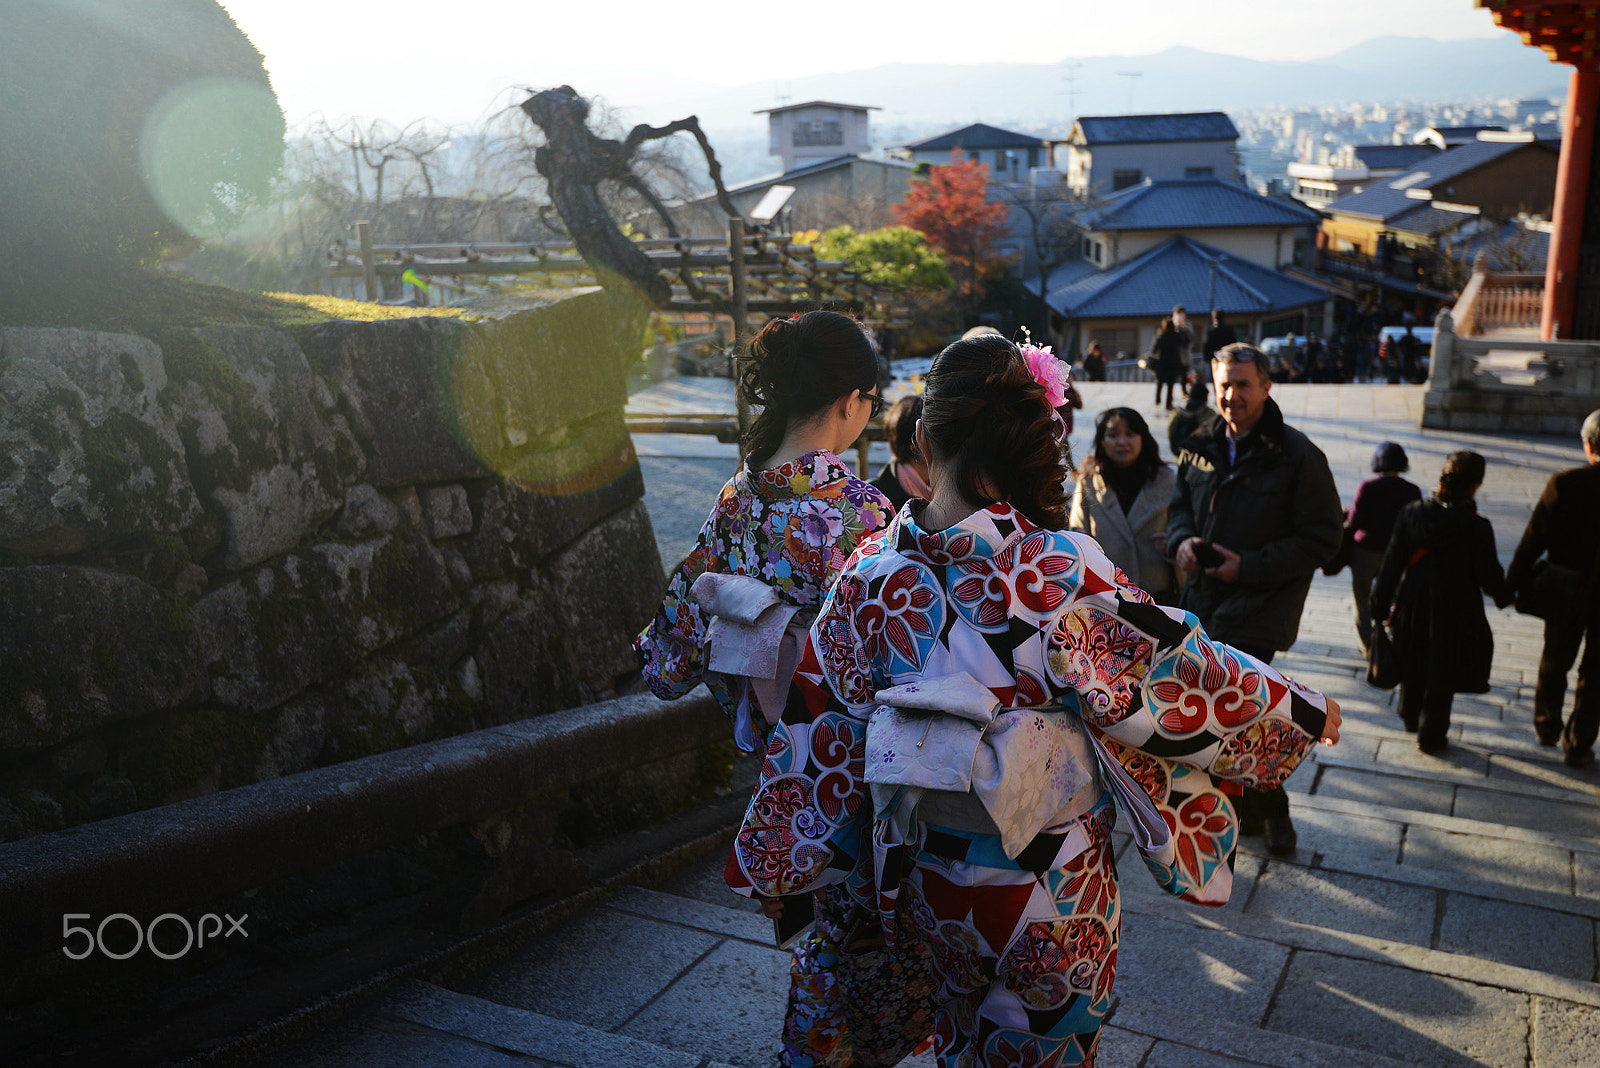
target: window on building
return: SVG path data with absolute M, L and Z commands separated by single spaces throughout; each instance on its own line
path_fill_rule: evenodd
M 1143 180 L 1142 171 L 1137 169 L 1127 169 L 1113 171 L 1112 190 L 1117 191 L 1140 184 Z
M 979 162 L 981 159 L 981 152 L 974 150 L 968 150 L 968 160 L 974 162 Z
M 1214 177 L 1214 167 L 1185 167 L 1184 175 L 1185 179 L 1206 179 Z
M 843 130 L 840 122 L 827 120 L 801 120 L 793 128 L 792 139 L 794 147 L 833 146 L 842 146 L 844 142 Z

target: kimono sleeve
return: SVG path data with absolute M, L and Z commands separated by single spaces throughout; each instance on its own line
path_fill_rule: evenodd
M 1054 685 L 1077 691 L 1084 720 L 1120 744 L 1257 790 L 1279 786 L 1320 740 L 1326 720 L 1326 699 L 1243 652 L 1208 638 L 1193 614 L 1160 606 L 1126 579 L 1091 538 L 1064 534 L 1075 542 L 1082 568 L 1074 595 L 1059 607 L 1047 636 L 1046 665 Z
M 847 569 L 828 598 L 812 628 L 793 681 L 786 710 L 771 735 L 756 789 L 735 840 L 725 874 L 729 887 L 743 895 L 776 896 L 798 894 L 842 882 L 867 880 L 871 807 L 864 778 L 866 719 L 872 704 L 873 680 L 853 623 L 853 608 L 865 595 L 865 580 Z M 855 887 L 853 893 L 868 895 L 867 887 Z
M 727 497 L 727 490 L 701 529 L 694 548 L 673 573 L 656 614 L 634 640 L 633 644 L 644 680 L 653 694 L 665 700 L 681 697 L 703 681 L 705 666 L 703 648 L 708 622 L 700 606 L 690 595 L 694 582 L 702 573 L 723 571 L 725 565 L 717 547 L 716 528 Z M 713 691 L 720 704 L 731 713 L 734 703 L 728 695 Z

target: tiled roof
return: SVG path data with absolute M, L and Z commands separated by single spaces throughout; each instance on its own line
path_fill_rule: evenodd
M 1548 142 L 1530 141 L 1475 140 L 1436 154 L 1409 171 L 1389 180 L 1370 185 L 1360 192 L 1341 197 L 1326 206 L 1325 211 L 1332 214 L 1347 214 L 1385 220 L 1417 207 L 1417 199 L 1406 194 L 1410 188 L 1432 190 L 1459 176 L 1509 154 L 1538 146 L 1543 150 L 1551 150 Z
M 1413 201 L 1414 208 L 1389 217 L 1385 221 L 1386 227 L 1409 233 L 1433 236 L 1451 231 L 1476 218 L 1475 214 L 1438 208 L 1428 201 Z
M 1093 230 L 1183 229 L 1252 227 L 1319 226 L 1322 216 L 1315 210 L 1260 195 L 1242 186 L 1215 179 L 1196 180 L 1162 180 L 1143 183 L 1111 195 L 1085 223 Z
M 1087 145 L 1128 143 L 1236 140 L 1240 135 L 1227 115 L 1221 112 L 1205 112 L 1089 117 L 1079 118 L 1075 125 Z
M 1050 306 L 1070 318 L 1158 318 L 1169 313 L 1174 305 L 1181 304 L 1192 309 L 1206 309 L 1208 301 L 1230 314 L 1248 316 L 1289 310 L 1325 300 L 1327 291 L 1273 269 L 1228 254 L 1187 237 L 1177 236 L 1122 265 L 1051 286 L 1047 291 Z M 1216 261 L 1214 298 L 1211 283 L 1212 261 Z
M 806 102 L 786 105 L 765 109 L 755 110 L 752 114 L 759 114 L 768 113 L 773 114 L 813 107 L 827 107 L 855 111 L 882 110 L 881 106 L 869 105 L 859 105 L 820 100 L 815 100 Z
M 905 161 L 889 159 L 865 159 L 851 153 L 806 164 L 779 174 L 771 174 L 728 187 L 728 193 L 743 192 L 803 177 L 856 163 L 911 170 L 913 165 Z
M 1396 168 L 1409 168 L 1437 154 L 1440 150 L 1433 144 L 1418 144 L 1414 145 L 1362 145 L 1354 147 L 1353 152 L 1356 159 L 1370 169 L 1377 170 Z
M 916 151 L 929 151 L 950 150 L 958 147 L 970 150 L 1013 147 L 1042 147 L 1045 141 L 1034 136 L 1001 129 L 982 123 L 975 123 L 957 130 L 903 146 L 908 149 Z

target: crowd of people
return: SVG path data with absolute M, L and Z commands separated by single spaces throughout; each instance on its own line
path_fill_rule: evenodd
M 1494 555 L 1493 533 L 1472 505 L 1485 468 L 1477 453 L 1452 453 L 1432 497 L 1404 479 L 1405 450 L 1385 442 L 1347 514 L 1325 455 L 1272 401 L 1272 361 L 1215 316 L 1203 347 L 1210 375 L 1172 401 L 1195 357 L 1173 337 L 1159 358 L 1176 362 L 1177 376 L 1158 371 L 1157 410 L 1169 410 L 1167 459 L 1146 417 L 1130 406 L 1098 412 L 1089 454 L 1073 465 L 1066 440 L 1078 394 L 1063 360 L 989 330 L 971 332 L 936 356 L 918 394 L 895 403 L 883 421 L 894 459 L 868 483 L 839 458 L 881 405 L 870 340 L 848 317 L 819 310 L 771 322 L 752 340 L 738 386 L 761 411 L 744 444 L 744 465 L 721 491 L 694 549 L 673 574 L 661 609 L 635 642 L 649 688 L 670 699 L 705 681 L 731 718 L 739 745 L 764 755 L 758 783 L 727 864 L 727 882 L 796 936 L 780 1051 L 783 1065 L 891 1065 L 930 1043 L 941 1065 L 1093 1064 L 1115 979 L 1121 905 L 1109 831 L 1120 813 L 1159 886 L 1192 902 L 1224 904 L 1238 837 L 1263 834 L 1269 852 L 1291 853 L 1297 845 L 1283 784 L 1314 746 L 1339 739 L 1338 702 L 1281 676 L 1271 661 L 1295 642 L 1312 578 L 1349 540 L 1358 634 L 1388 625 L 1406 662 L 1399 711 L 1426 753 L 1444 747 L 1452 694 L 1488 687 L 1484 593 L 1503 604 L 1541 556 L 1569 566 L 1587 550 L 1566 532 L 1600 512 L 1600 484 L 1591 474 L 1550 484 L 1507 577 Z M 1549 632 L 1535 727 L 1581 762 L 1600 724 L 1583 681 L 1593 664 L 1586 650 L 1572 720 L 1562 723 L 1560 689 L 1588 623 Z M 1591 460 L 1600 460 L 1600 411 L 1583 428 Z M 1179 308 L 1165 330 L 1189 334 Z

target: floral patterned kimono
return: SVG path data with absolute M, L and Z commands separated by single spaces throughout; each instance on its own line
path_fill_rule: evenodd
M 1115 819 L 1112 785 L 1138 798 L 1163 841 L 1139 842 L 1150 871 L 1167 891 L 1210 905 L 1227 901 L 1237 821 L 1218 779 L 1260 788 L 1281 783 L 1322 736 L 1326 700 L 1250 657 L 1207 638 L 1191 614 L 1158 605 L 1128 581 L 1088 536 L 1037 528 L 1007 504 L 996 504 L 939 533 L 919 529 L 914 501 L 849 561 L 816 621 L 727 869 L 737 892 L 775 897 L 826 887 L 879 912 L 891 943 L 906 946 L 908 926 L 931 956 L 931 982 L 876 993 L 879 1018 L 909 1020 L 932 1011 L 935 1047 L 942 1065 L 1092 1065 L 1115 974 L 1121 911 L 1110 836 Z M 867 722 L 886 687 L 914 688 L 965 674 L 1001 706 L 994 723 L 1025 716 L 1030 729 L 1087 737 L 1063 761 L 1087 763 L 1072 782 L 1087 783 L 1021 849 L 971 817 L 971 794 L 927 792 L 919 820 L 873 805 L 866 783 Z M 784 1054 L 786 1064 L 894 1063 L 868 1049 L 842 1050 L 847 1019 L 820 953 L 814 975 L 797 968 Z M 838 937 L 819 919 L 817 943 L 834 947 Z
M 887 501 L 874 486 L 854 476 L 836 455 L 820 449 L 772 469 L 755 471 L 744 465 L 723 488 L 698 537 L 695 547 L 672 575 L 658 613 L 633 642 L 645 680 L 652 692 L 664 699 L 680 698 L 704 680 L 731 718 L 740 704 L 740 695 L 728 692 L 724 676 L 707 676 L 704 652 L 709 619 L 690 593 L 695 581 L 706 572 L 754 577 L 771 588 L 788 604 L 815 609 L 864 535 L 883 529 L 893 514 Z

